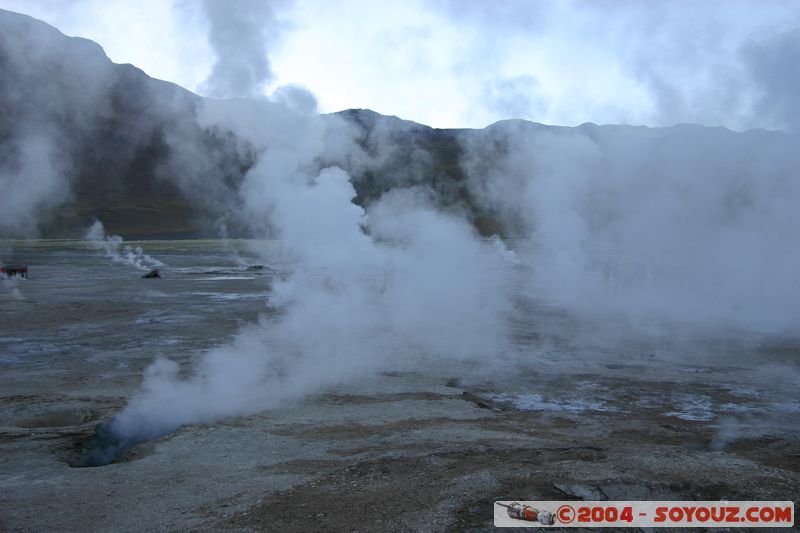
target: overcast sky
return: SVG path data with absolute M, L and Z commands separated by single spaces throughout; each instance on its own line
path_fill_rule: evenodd
M 0 7 L 40 18 L 67 34 L 95 39 L 116 63 L 133 63 L 155 77 L 169 80 L 204 95 L 229 95 L 233 87 L 220 87 L 219 80 L 235 80 L 244 64 L 264 95 L 287 83 L 304 85 L 316 95 L 322 112 L 362 107 L 439 127 L 481 127 L 504 118 L 524 118 L 550 124 L 575 125 L 585 122 L 642 124 L 656 126 L 693 122 L 742 130 L 756 127 L 800 131 L 800 0 L 711 1 L 668 0 L 566 0 L 562 1 L 508 0 L 231 0 L 0 0 Z M 219 62 L 221 54 L 239 61 Z

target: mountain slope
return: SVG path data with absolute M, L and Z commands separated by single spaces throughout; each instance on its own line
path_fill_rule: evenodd
M 206 230 L 205 220 L 211 211 L 204 200 L 217 189 L 219 183 L 242 171 L 229 165 L 226 155 L 236 152 L 233 139 L 203 131 L 192 117 L 199 97 L 171 83 L 153 79 L 131 65 L 114 65 L 96 43 L 83 39 L 66 37 L 50 26 L 23 15 L 0 11 L 0 168 L 5 191 L 21 191 L 12 203 L 7 195 L 0 218 L 0 231 L 6 235 L 29 235 L 39 219 L 43 235 L 73 233 L 98 216 L 115 232 L 146 235 L 184 235 Z M 177 180 L 168 179 L 170 174 L 181 170 L 169 167 L 169 147 L 165 136 L 178 133 L 194 140 L 208 165 L 207 192 L 182 190 Z
M 206 100 L 176 85 L 151 78 L 134 66 L 113 64 L 95 42 L 66 36 L 46 24 L 23 15 L 0 10 L 0 185 L 5 193 L 0 200 L 0 236 L 77 236 L 97 217 L 111 232 L 129 237 L 178 237 L 216 235 L 221 224 L 233 235 L 247 235 L 247 224 L 238 218 L 238 187 L 258 156 L 254 148 L 223 127 L 202 127 L 197 115 Z M 357 192 L 356 202 L 366 207 L 392 188 L 423 188 L 440 207 L 468 217 L 483 235 L 527 236 L 539 224 L 531 214 L 541 179 L 557 175 L 562 182 L 591 179 L 609 187 L 578 201 L 593 202 L 599 194 L 613 198 L 618 188 L 659 187 L 680 175 L 697 175 L 698 180 L 724 178 L 721 203 L 729 202 L 731 212 L 753 200 L 755 177 L 782 175 L 799 166 L 795 136 L 777 132 L 755 131 L 740 133 L 694 125 L 657 128 L 585 124 L 574 128 L 547 126 L 521 120 L 502 121 L 481 130 L 436 129 L 366 110 L 348 110 L 322 116 L 328 146 L 316 161 L 319 166 L 337 165 L 349 172 Z M 608 224 L 616 215 L 611 207 L 591 215 L 594 224 Z M 623 202 L 636 203 L 638 196 L 631 194 Z

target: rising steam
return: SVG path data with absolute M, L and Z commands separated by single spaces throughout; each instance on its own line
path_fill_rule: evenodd
M 586 125 L 576 129 L 538 128 L 529 123 L 508 122 L 490 127 L 492 137 L 507 147 L 503 154 L 487 153 L 493 143 L 466 143 L 464 167 L 470 178 L 470 189 L 485 209 L 499 214 L 521 238 L 522 258 L 536 268 L 531 290 L 538 298 L 546 298 L 572 310 L 604 316 L 620 315 L 635 326 L 658 327 L 666 322 L 680 323 L 684 329 L 734 328 L 763 333 L 800 331 L 800 281 L 795 273 L 800 269 L 800 213 L 794 204 L 800 193 L 796 170 L 800 165 L 795 136 L 777 132 L 755 131 L 742 134 L 690 125 L 661 129 Z
M 394 157 L 393 133 L 366 139 L 330 120 L 324 122 L 312 107 L 276 97 L 272 100 L 205 100 L 197 111 L 197 122 L 206 131 L 232 131 L 255 158 L 237 189 L 238 203 L 254 234 L 277 237 L 294 264 L 291 274 L 273 287 L 269 304 L 283 313 L 241 330 L 235 341 L 204 354 L 186 378 L 175 363 L 161 358 L 147 370 L 142 387 L 111 425 L 119 440 L 131 442 L 164 434 L 184 424 L 213 421 L 226 416 L 262 410 L 360 376 L 423 361 L 481 360 L 488 365 L 509 353 L 507 325 L 514 291 L 551 301 L 570 310 L 600 315 L 619 313 L 635 325 L 677 320 L 711 328 L 732 326 L 775 331 L 799 326 L 798 285 L 793 276 L 800 253 L 795 229 L 800 221 L 787 198 L 798 197 L 792 137 L 765 133 L 748 135 L 746 142 L 760 158 L 732 162 L 727 152 L 746 141 L 729 132 L 681 128 L 658 130 L 580 128 L 566 133 L 529 124 L 501 124 L 489 129 L 489 143 L 477 136 L 463 136 L 463 165 L 471 207 L 498 217 L 509 235 L 521 238 L 522 259 L 534 272 L 524 281 L 514 264 L 520 260 L 498 239 L 480 239 L 452 194 L 406 175 L 430 162 L 418 149 L 408 158 L 413 164 L 388 175 L 385 190 L 363 208 L 352 203 L 356 195 L 349 172 L 323 161 L 342 161 L 351 169 L 371 168 Z
M 231 345 L 222 346 L 203 356 L 190 377 L 180 378 L 177 364 L 161 359 L 148 370 L 141 389 L 114 421 L 113 429 L 124 440 L 147 438 L 168 432 L 183 424 L 212 421 L 222 417 L 270 408 L 285 400 L 311 394 L 344 380 L 426 360 L 471 360 L 499 355 L 507 349 L 505 326 L 513 259 L 499 241 L 480 239 L 466 220 L 438 212 L 427 190 L 398 190 L 386 195 L 366 212 L 351 202 L 356 194 L 346 172 L 333 166 L 309 176 L 321 131 L 317 118 L 297 116 L 290 122 L 283 120 L 293 112 L 282 106 L 261 106 L 260 120 L 251 120 L 254 108 L 243 102 L 218 103 L 205 111 L 205 120 L 223 120 L 230 126 L 242 125 L 240 133 L 265 150 L 243 184 L 243 199 L 254 216 L 269 212 L 271 226 L 279 232 L 282 248 L 296 263 L 291 276 L 274 286 L 269 305 L 283 309 L 282 317 L 245 328 Z M 288 134 L 297 143 L 267 145 L 268 140 Z M 283 128 L 292 123 L 295 131 L 288 132 Z
M 268 44 L 273 41 L 279 29 L 274 8 L 274 4 L 281 4 L 279 0 L 239 0 L 234 10 L 229 3 L 222 0 L 203 0 L 202 4 L 204 13 L 208 22 L 208 40 L 215 52 L 216 58 L 212 71 L 203 86 L 204 92 L 213 97 L 256 97 L 263 93 L 266 86 L 274 77 L 268 57 Z
M 46 212 L 70 199 L 76 176 L 95 176 L 104 158 L 80 172 L 70 152 L 97 157 L 92 147 L 106 141 L 109 124 L 126 124 L 125 133 L 113 147 L 121 168 L 157 173 L 162 182 L 193 193 L 187 197 L 237 217 L 237 223 L 255 237 L 278 238 L 292 271 L 272 286 L 268 305 L 282 312 L 241 330 L 234 341 L 200 356 L 187 374 L 163 357 L 146 370 L 141 388 L 109 426 L 117 443 L 132 443 L 167 433 L 182 425 L 262 410 L 358 377 L 432 361 L 481 361 L 490 366 L 510 351 L 507 321 L 515 296 L 526 295 L 578 313 L 621 317 L 645 333 L 670 322 L 701 329 L 735 328 L 753 333 L 800 332 L 800 225 L 797 135 L 762 131 L 740 132 L 691 126 L 657 129 L 589 125 L 560 129 L 512 120 L 480 131 L 441 132 L 361 114 L 353 123 L 317 113 L 315 97 L 304 88 L 289 85 L 263 96 L 274 77 L 266 52 L 278 29 L 273 2 L 242 1 L 241 11 L 220 0 L 204 1 L 216 61 L 204 89 L 218 99 L 202 99 L 156 83 L 125 67 L 112 66 L 96 45 L 70 40 L 76 51 L 64 59 L 69 76 L 50 81 L 62 58 L 36 63 L 29 34 L 50 45 L 45 56 L 60 48 L 63 36 L 30 21 L 5 25 L 17 33 L 0 32 L 0 44 L 8 59 L 3 91 L 16 117 L 0 127 L 5 145 L 0 157 L 4 195 L 0 197 L 0 231 L 25 235 Z M 796 95 L 782 73 L 797 55 L 796 40 L 782 37 L 747 51 L 754 72 L 779 50 L 782 60 L 761 76 L 765 92 Z M 113 261 L 146 270 L 163 264 L 115 236 L 107 236 L 99 220 L 87 231 L 86 240 Z M 796 129 L 798 109 L 793 100 L 781 107 L 765 96 L 765 111 Z M 474 228 L 487 220 L 506 237 L 516 238 L 516 255 L 498 238 L 482 238 Z M 155 161 L 136 158 L 152 152 L 169 154 Z M 443 163 L 431 146 L 448 153 Z M 84 190 L 97 189 L 90 180 L 81 183 Z
M 84 238 L 92 247 L 103 252 L 105 256 L 112 260 L 114 263 L 130 265 L 140 270 L 145 271 L 151 270 L 156 267 L 163 267 L 164 263 L 144 253 L 143 249 L 139 246 L 125 245 L 122 237 L 114 235 L 106 235 L 103 224 L 98 219 L 87 231 Z

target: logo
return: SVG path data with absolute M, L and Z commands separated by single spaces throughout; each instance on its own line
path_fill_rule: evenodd
M 575 509 L 570 505 L 561 505 L 558 509 L 556 513 L 558 520 L 561 524 L 569 524 L 574 521 L 576 514 Z
M 613 528 L 693 527 L 716 528 L 794 528 L 794 502 L 790 501 L 496 501 L 494 507 L 494 523 L 496 527 L 548 527 Z

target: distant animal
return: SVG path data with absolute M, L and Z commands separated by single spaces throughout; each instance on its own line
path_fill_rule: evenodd
M 0 264 L 0 274 L 3 274 L 9 277 L 13 277 L 28 278 L 28 266 L 18 266 L 4 265 Z

